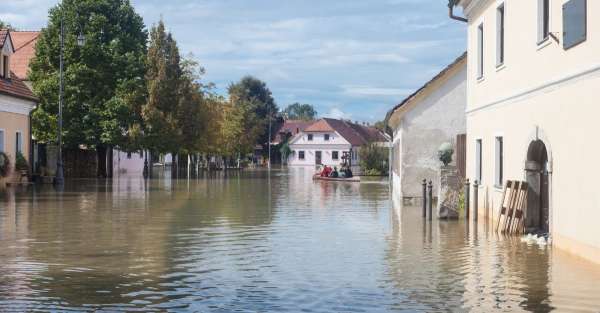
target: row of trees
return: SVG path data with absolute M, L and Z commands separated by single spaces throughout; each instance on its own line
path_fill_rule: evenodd
M 40 99 L 40 105 L 33 115 L 33 134 L 39 142 L 55 142 L 57 135 L 58 98 L 59 82 L 60 22 L 62 16 L 66 32 L 64 53 L 65 88 L 63 140 L 65 147 L 76 148 L 83 146 L 98 151 L 98 176 L 107 176 L 106 154 L 112 146 L 127 151 L 147 150 L 157 153 L 220 155 L 226 157 L 239 157 L 251 152 L 257 144 L 265 146 L 268 142 L 269 127 L 277 128 L 282 119 L 271 93 L 264 82 L 249 76 L 228 87 L 228 98 L 215 94 L 213 84 L 204 84 L 201 79 L 205 71 L 192 57 L 182 58 L 176 41 L 161 21 L 147 32 L 142 19 L 127 0 L 65 0 L 50 10 L 48 24 L 39 37 L 35 58 L 31 63 L 30 77 L 35 93 Z M 295 104 L 287 112 L 291 118 L 310 119 L 317 115 L 311 106 Z M 84 46 L 77 45 L 77 37 L 81 33 L 86 39 Z

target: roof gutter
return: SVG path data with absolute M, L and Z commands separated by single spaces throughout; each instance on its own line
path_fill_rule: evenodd
M 468 23 L 468 19 L 455 15 L 453 9 L 454 9 L 454 5 L 450 4 L 449 7 L 449 16 L 450 18 L 461 22 Z

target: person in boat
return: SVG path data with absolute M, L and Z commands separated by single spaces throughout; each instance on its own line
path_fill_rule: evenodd
M 322 171 L 321 170 L 321 175 L 319 176 L 324 177 L 329 177 L 331 175 L 332 169 L 328 166 L 325 165 Z
M 331 172 L 329 177 L 334 178 L 339 178 L 339 173 L 337 169 L 337 167 L 334 167 L 333 171 Z

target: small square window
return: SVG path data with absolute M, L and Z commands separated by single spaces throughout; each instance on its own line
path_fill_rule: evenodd
M 332 159 L 335 160 L 339 160 L 339 152 L 337 151 L 333 151 L 332 154 Z
M 310 134 L 308 136 L 308 141 L 313 141 L 313 136 L 314 135 Z
M 299 155 L 298 155 L 300 160 L 304 160 L 305 158 L 305 151 L 299 151 Z
M 330 135 L 329 134 L 325 134 L 324 136 L 324 140 L 327 141 L 331 140 L 330 139 Z

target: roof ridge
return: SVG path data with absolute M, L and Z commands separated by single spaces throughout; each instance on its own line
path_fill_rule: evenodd
M 13 50 L 16 52 L 33 42 L 38 39 L 39 35 L 39 34 L 37 35 L 33 38 L 23 44 L 17 48 Z

